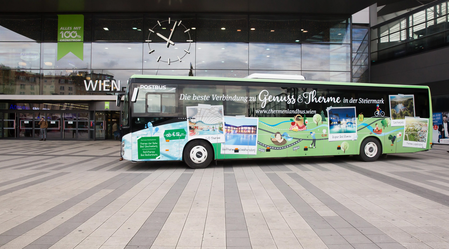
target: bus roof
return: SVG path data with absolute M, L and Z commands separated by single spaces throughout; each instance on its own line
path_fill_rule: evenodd
M 374 83 L 367 83 L 345 82 L 319 81 L 301 80 L 279 79 L 261 79 L 239 78 L 217 77 L 209 77 L 187 76 L 176 76 L 154 75 L 141 75 L 135 74 L 130 77 L 130 79 L 154 79 L 177 80 L 216 81 L 242 82 L 250 82 L 277 83 L 300 84 L 306 84 L 329 85 L 354 86 L 379 87 L 385 87 L 408 88 L 425 89 L 429 89 L 429 87 L 424 85 L 414 85 L 396 84 Z

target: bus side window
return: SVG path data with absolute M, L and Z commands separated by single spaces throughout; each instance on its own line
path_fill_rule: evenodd
M 170 94 L 148 93 L 147 96 L 147 113 L 175 113 L 176 109 L 176 101 L 175 94 Z
M 175 113 L 176 109 L 176 99 L 175 94 L 162 94 L 162 113 Z
M 150 113 L 160 113 L 161 111 L 161 95 L 159 94 L 152 94 L 148 93 L 147 96 L 147 112 Z

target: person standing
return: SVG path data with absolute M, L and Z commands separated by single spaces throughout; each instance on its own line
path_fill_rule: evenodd
M 40 131 L 41 137 L 40 141 L 46 141 L 47 133 L 48 123 L 43 116 L 42 118 L 41 116 L 41 119 L 39 123 L 38 123 L 40 126 Z
M 112 132 L 115 139 L 116 141 L 119 136 L 118 126 L 117 123 L 114 123 L 112 126 Z
M 448 125 L 447 115 L 443 115 L 443 122 L 440 126 L 439 124 L 439 130 L 438 128 L 439 132 L 440 130 L 441 138 L 449 138 L 448 129 L 449 128 Z

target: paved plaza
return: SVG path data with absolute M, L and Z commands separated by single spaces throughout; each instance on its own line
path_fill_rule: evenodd
M 64 248 L 96 248 L 109 249 L 128 248 L 185 248 L 268 248 L 358 248 L 362 249 L 381 248 L 449 248 L 449 146 L 437 145 L 430 151 L 412 154 L 392 155 L 372 163 L 361 162 L 352 157 L 338 157 L 223 161 L 206 169 L 189 169 L 181 162 L 135 163 L 119 160 L 119 141 L 44 141 L 0 140 L 0 248 Z

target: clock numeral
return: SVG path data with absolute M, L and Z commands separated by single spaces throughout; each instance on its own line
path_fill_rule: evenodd
M 170 64 L 170 58 L 168 58 L 168 62 L 167 62 L 169 66 Z
M 178 24 L 178 26 L 180 26 L 182 21 L 181 19 Z
M 149 29 L 150 32 L 155 33 L 152 29 Z
M 154 49 L 150 51 L 149 50 L 149 54 L 151 54 L 156 51 Z
M 190 51 L 184 49 L 185 52 L 189 54 L 190 54 Z
M 168 24 L 170 24 L 171 20 L 170 16 L 168 19 Z
M 182 62 L 181 58 L 179 56 L 177 57 L 180 63 L 181 62 Z
M 188 29 L 183 32 L 186 33 L 190 31 L 190 29 Z
M 159 23 L 159 19 L 157 22 L 159 26 L 162 26 L 160 22 Z
M 161 58 L 161 57 L 160 55 L 157 59 L 157 62 L 159 62 Z

